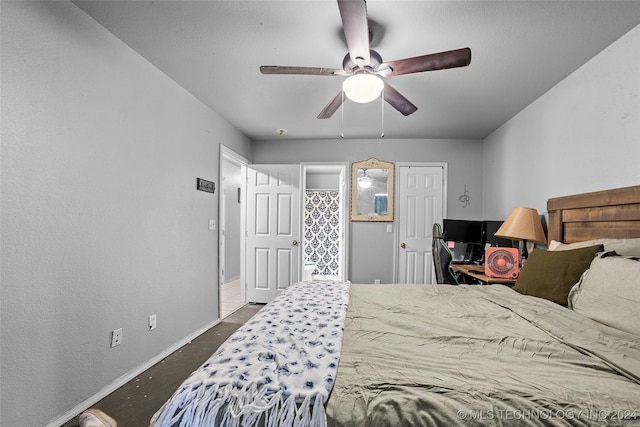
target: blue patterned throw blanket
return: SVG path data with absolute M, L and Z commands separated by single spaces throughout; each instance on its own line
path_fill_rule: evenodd
M 197 370 L 189 376 L 170 399 L 152 418 L 151 425 L 155 427 L 253 426 L 326 426 L 326 418 L 324 405 L 333 386 L 339 359 L 349 295 L 349 282 L 322 281 L 299 282 L 289 287 L 238 330 Z

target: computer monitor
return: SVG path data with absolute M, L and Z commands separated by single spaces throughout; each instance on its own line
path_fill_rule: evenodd
M 483 239 L 483 232 L 482 221 L 470 220 L 443 219 L 443 229 L 444 239 L 449 242 L 455 242 L 452 248 L 454 253 L 454 263 L 477 263 L 481 261 L 484 252 Z
M 450 241 L 468 244 L 474 244 L 483 245 L 483 222 L 474 220 L 443 219 L 443 228 L 444 238 L 446 241 Z
M 513 240 L 499 237 L 497 237 L 494 235 L 503 223 L 503 221 L 491 220 L 484 220 L 483 223 L 483 241 L 485 245 L 489 245 L 495 247 L 513 247 Z

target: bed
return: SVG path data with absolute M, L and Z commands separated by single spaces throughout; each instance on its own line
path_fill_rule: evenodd
M 640 425 L 640 261 L 640 186 L 548 199 L 550 250 L 534 249 L 513 289 L 502 285 L 366 285 L 343 282 L 303 282 L 291 286 L 230 337 L 203 366 L 194 372 L 150 421 L 153 426 L 265 425 L 270 426 L 328 426 L 573 425 Z

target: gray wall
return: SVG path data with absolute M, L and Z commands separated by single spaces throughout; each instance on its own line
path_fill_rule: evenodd
M 218 320 L 217 232 L 208 231 L 208 219 L 217 219 L 218 196 L 195 190 L 196 177 L 217 181 L 220 141 L 242 155 L 250 154 L 249 140 L 70 2 L 2 2 L 1 27 L 2 142 L 1 151 L 2 236 L 1 243 L 1 298 L 0 426 L 33 427 L 53 422 L 81 402 L 102 391 L 195 332 Z M 110 348 L 110 332 L 118 327 L 124 330 L 122 346 Z M 147 321 L 150 314 L 157 314 L 157 329 L 148 332 Z
M 482 215 L 482 142 L 477 140 L 395 140 L 386 138 L 370 140 L 299 140 L 257 141 L 253 143 L 253 163 L 339 162 L 365 160 L 371 157 L 394 162 L 448 162 L 448 217 L 457 218 L 480 219 Z M 394 250 L 393 233 L 386 232 L 386 223 L 374 223 L 350 222 L 349 279 L 358 283 L 372 283 L 377 279 L 389 283 L 393 281 L 393 254 Z M 465 207 L 458 197 L 463 194 L 466 185 L 471 203 Z
M 542 214 L 546 213 L 546 199 L 553 197 L 640 184 L 640 54 L 640 26 L 637 26 L 542 96 L 497 130 L 484 141 L 484 216 L 504 217 L 517 205 L 536 208 Z
M 305 190 L 338 190 L 340 187 L 340 174 L 327 174 L 311 173 L 307 173 L 306 178 L 306 186 Z

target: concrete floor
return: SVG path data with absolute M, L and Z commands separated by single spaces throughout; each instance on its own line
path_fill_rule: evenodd
M 227 338 L 264 306 L 250 304 L 242 307 L 226 318 L 220 323 L 127 383 L 97 403 L 93 407 L 100 409 L 116 420 L 119 427 L 146 427 L 154 414 L 173 394 L 178 387 L 190 374 L 204 363 Z M 78 415 L 60 427 L 79 427 Z

